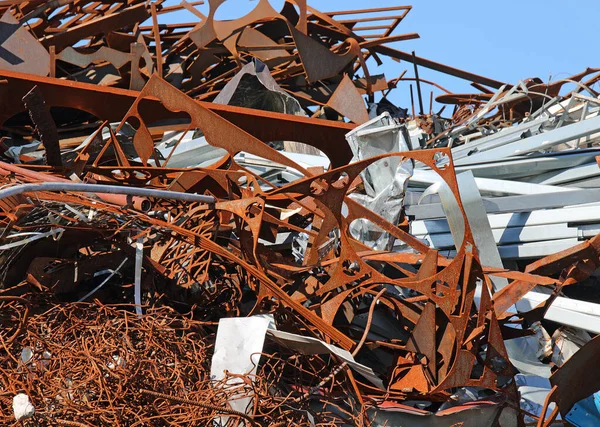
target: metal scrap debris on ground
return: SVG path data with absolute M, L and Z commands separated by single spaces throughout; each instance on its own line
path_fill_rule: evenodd
M 197 9 L 203 2 L 172 4 L 161 1 L 0 1 L 2 28 L 0 59 L 0 417 L 1 425 L 128 426 L 164 425 L 267 426 L 508 426 L 593 425 L 600 417 L 600 374 L 595 367 L 600 347 L 600 208 L 600 93 L 595 89 L 600 69 L 590 69 L 561 81 L 524 80 L 510 85 L 389 47 L 389 43 L 418 38 L 417 33 L 397 34 L 410 6 L 327 12 L 308 6 L 306 0 L 286 0 L 281 11 L 261 0 L 247 16 L 223 22 L 214 16 L 224 0 L 208 0 L 208 16 Z M 473 94 L 454 93 L 419 76 L 419 68 L 427 68 L 471 83 Z M 410 66 L 393 79 L 372 72 L 390 59 Z M 166 14 L 190 11 L 196 21 L 163 25 Z M 423 100 L 426 85 L 444 92 L 434 100 L 445 107 L 434 113 L 432 91 L 427 110 Z M 410 87 L 411 98 L 396 106 L 389 95 L 398 87 Z

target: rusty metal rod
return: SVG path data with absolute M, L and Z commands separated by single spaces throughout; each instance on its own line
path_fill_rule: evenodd
M 410 95 L 412 111 L 412 115 L 413 119 L 416 118 L 415 110 L 414 97 L 413 90 L 413 86 L 411 83 L 410 88 Z
M 418 71 L 418 67 L 416 59 L 416 55 L 414 51 L 412 53 L 413 59 L 413 63 L 415 76 L 417 91 L 418 98 L 419 104 L 419 114 L 422 115 L 424 114 L 422 95 L 419 77 Z
M 157 71 L 156 71 L 161 78 L 163 77 L 163 67 L 162 46 L 160 38 L 160 31 L 158 22 L 157 15 L 156 3 L 154 1 L 151 5 L 151 10 L 153 26 L 153 34 L 155 39 L 156 53 L 155 51 L 156 57 Z
M 245 413 L 237 411 L 232 409 L 197 401 L 191 400 L 153 391 L 152 390 L 140 389 L 141 393 L 155 397 L 176 402 L 200 407 L 224 414 L 228 414 L 246 419 L 253 425 L 257 425 L 257 422 L 249 415 Z

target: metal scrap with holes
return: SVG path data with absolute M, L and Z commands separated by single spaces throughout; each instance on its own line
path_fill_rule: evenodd
M 600 263 L 600 198 L 598 69 L 590 69 L 564 80 L 546 83 L 536 78 L 509 84 L 391 48 L 386 44 L 417 38 L 417 33 L 396 34 L 410 5 L 323 13 L 300 0 L 287 0 L 280 11 L 264 0 L 245 16 L 225 22 L 214 17 L 225 0 L 168 5 L 164 1 L 1 1 L 0 82 L 0 421 L 13 424 L 12 398 L 25 394 L 35 411 L 35 425 L 97 426 L 106 425 L 291 425 L 548 426 L 600 389 L 592 370 L 600 329 L 600 294 L 597 280 Z M 456 93 L 418 75 L 421 66 L 470 82 L 475 93 Z M 390 59 L 401 62 L 397 76 L 375 74 L 376 66 Z M 165 25 L 165 18 L 185 9 L 197 20 Z M 411 98 L 396 106 L 389 95 L 400 86 L 410 89 Z

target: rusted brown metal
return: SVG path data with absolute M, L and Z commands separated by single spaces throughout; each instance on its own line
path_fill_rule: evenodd
M 344 77 L 334 93 L 329 100 L 326 106 L 333 109 L 354 123 L 358 125 L 365 123 L 369 120 L 368 112 L 364 106 L 364 102 L 353 82 L 345 74 Z
M 12 69 L 19 72 L 24 72 L 37 75 L 47 75 L 49 71 L 49 54 L 31 33 L 25 28 L 21 26 L 19 22 L 10 11 L 4 11 L 0 21 L 1 28 L 0 35 L 0 47 L 2 55 L 0 55 L 0 68 L 5 69 Z
M 46 152 L 47 165 L 59 167 L 62 166 L 62 162 L 59 143 L 59 138 L 56 126 L 39 88 L 36 85 L 32 90 L 23 97 L 23 102 L 29 113 L 39 135 Z
M 58 34 L 45 36 L 41 41 L 46 46 L 55 46 L 56 50 L 61 50 L 69 46 L 72 46 L 83 39 L 123 28 L 137 22 L 142 22 L 147 19 L 150 15 L 145 4 L 139 4 L 108 15 L 73 26 Z
M 82 110 L 104 120 L 120 121 L 140 93 L 114 88 L 106 88 L 87 84 L 20 74 L 0 70 L 0 77 L 8 80 L 11 88 L 6 85 L 0 85 L 0 94 L 8 101 L 0 106 L 0 124 L 4 122 L 20 112 L 21 108 L 9 101 L 17 101 L 36 85 L 40 87 L 48 105 L 58 107 L 67 107 Z M 321 121 L 316 122 L 307 118 L 276 113 L 267 113 L 256 110 L 209 103 L 198 103 L 261 140 L 266 141 L 278 141 L 285 140 L 296 141 L 308 144 L 319 144 L 318 148 L 329 156 L 335 166 L 345 164 L 351 159 L 352 155 L 343 136 L 355 126 L 341 122 Z M 149 122 L 153 122 L 161 119 L 185 118 L 184 114 L 168 111 L 155 100 L 149 99 L 149 105 L 155 107 L 146 109 L 145 116 Z M 338 140 L 338 146 L 331 146 L 327 141 Z M 70 97 L 61 96 L 65 90 L 69 91 Z
M 64 0 L 49 2 L 33 1 L 0 3 L 13 35 L 34 40 L 49 58 L 33 75 L 0 60 L 0 118 L 3 154 L 13 144 L 27 146 L 38 134 L 46 151 L 46 166 L 40 156 L 19 155 L 20 166 L 0 161 L 0 384 L 6 393 L 26 392 L 40 411 L 39 425 L 208 425 L 218 416 L 230 416 L 233 425 L 310 425 L 377 425 L 373 413 L 395 409 L 408 418 L 420 416 L 435 425 L 481 408 L 496 426 L 503 407 L 518 407 L 519 396 L 505 340 L 526 335 L 531 324 L 542 319 L 562 292 L 591 277 L 600 265 L 600 236 L 511 272 L 483 265 L 461 196 L 450 147 L 435 147 L 449 131 L 473 118 L 503 83 L 389 48 L 384 44 L 416 38 L 418 34 L 393 34 L 411 8 L 406 6 L 322 13 L 300 0 L 288 0 L 279 12 L 266 0 L 260 0 L 250 14 L 227 22 L 214 19 L 224 0 L 210 0 L 208 16 L 196 9 L 200 2 L 163 7 L 162 2 Z M 410 233 L 408 216 L 393 221 L 366 208 L 353 197 L 365 190 L 367 172 L 395 164 L 424 166 L 451 189 L 465 235 L 451 258 Z M 255 374 L 227 374 L 243 381 L 241 392 L 210 380 L 210 365 L 219 318 L 270 315 L 280 332 L 316 339 L 339 352 L 320 356 L 268 340 Z M 345 135 L 379 111 L 391 90 L 412 79 L 417 83 L 420 114 L 412 116 L 431 149 L 383 154 L 355 162 Z M 259 82 L 269 96 L 292 98 L 295 115 L 211 103 L 242 67 L 251 61 L 262 61 L 273 80 Z M 597 349 L 597 338 L 554 374 L 549 399 L 563 416 L 581 398 L 597 390 L 596 378 L 581 383 Z M 484 123 L 511 125 L 527 115 L 527 106 L 559 92 L 567 80 L 546 85 L 534 79 L 524 84 L 530 95 L 504 102 Z M 367 221 L 397 242 L 404 251 L 375 250 L 350 232 L 355 221 Z M 418 76 L 417 67 L 425 67 L 470 81 L 479 94 L 461 96 Z M 414 63 L 415 77 L 391 79 L 370 73 L 368 59 L 381 63 L 384 57 Z M 439 129 L 431 95 L 429 115 L 422 111 L 421 82 L 445 92 L 436 100 L 459 106 Z M 515 313 L 510 308 L 538 285 L 549 289 L 550 298 L 529 312 Z M 85 191 L 59 189 L 11 193 L 11 188 L 41 182 L 86 183 Z M 161 25 L 162 15 L 185 8 L 199 21 Z M 484 391 L 487 395 L 466 405 L 455 401 L 456 392 L 470 388 Z M 245 414 L 228 407 L 227 401 L 241 395 L 257 397 Z M 298 154 L 284 148 L 298 142 L 323 163 L 312 167 Z M 599 78 L 593 68 L 571 78 L 579 85 L 591 84 Z M 407 112 L 390 104 L 394 123 L 410 121 Z M 0 420 L 11 422 L 10 404 L 0 397 Z M 187 143 L 189 159 L 174 168 L 177 150 Z M 219 153 L 207 160 L 190 152 L 204 148 Z M 340 355 L 352 355 L 364 370 L 354 370 Z M 33 349 L 33 361 L 17 359 L 25 347 Z M 405 406 L 408 401 L 428 405 L 432 413 Z M 492 278 L 505 278 L 507 286 L 494 291 Z M 103 194 L 97 185 L 107 185 L 119 194 Z M 129 197 L 136 188 L 155 195 Z M 573 377 L 579 392 L 569 389 Z M 151 16 L 152 26 L 140 25 Z
M 6 12 L 15 14 L 15 22 L 25 25 L 50 51 L 49 67 L 43 62 L 46 70 L 36 73 L 105 85 L 142 90 L 144 78 L 153 74 L 153 62 L 146 45 L 154 41 L 153 53 L 160 75 L 190 95 L 202 100 L 212 100 L 241 66 L 253 57 L 264 61 L 279 84 L 295 93 L 318 88 L 323 84 L 337 86 L 339 73 L 346 72 L 355 83 L 362 79 L 358 74 L 361 70 L 366 78 L 365 93 L 372 101 L 375 90 L 372 85 L 366 59 L 372 57 L 381 65 L 381 54 L 400 60 L 402 52 L 387 50 L 386 43 L 417 38 L 417 33 L 397 35 L 392 34 L 410 11 L 411 6 L 404 6 L 323 13 L 306 5 L 306 1 L 288 0 L 281 11 L 276 11 L 267 0 L 262 0 L 248 15 L 229 21 L 216 21 L 214 17 L 223 0 L 210 1 L 207 17 L 186 1 L 180 6 L 163 8 L 162 1 L 153 2 L 149 5 L 139 0 L 131 0 L 100 4 L 85 0 L 41 2 L 27 1 Z M 498 82 L 418 58 L 419 65 L 429 67 L 478 83 L 498 87 Z M 184 8 L 198 17 L 199 22 L 160 25 L 159 17 Z M 302 104 L 308 114 L 310 107 L 323 106 L 335 92 L 334 88 L 324 100 L 303 97 Z M 106 59 L 117 68 L 116 72 L 97 61 Z M 153 20 L 151 26 L 139 26 L 150 16 Z M 7 65 L 1 68 L 12 71 L 22 71 L 15 66 Z M 91 73 L 89 61 L 94 61 L 95 73 Z M 145 60 L 144 66 L 138 65 L 141 54 Z M 31 23 L 32 19 L 40 17 L 47 19 Z M 381 34 L 367 34 L 373 30 L 381 30 Z

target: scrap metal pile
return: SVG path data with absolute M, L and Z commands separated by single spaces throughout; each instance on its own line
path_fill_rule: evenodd
M 593 364 L 600 349 L 600 292 L 596 290 L 600 255 L 599 177 L 600 95 L 594 90 L 600 71 L 596 68 L 553 84 L 532 79 L 509 85 L 390 48 L 385 44 L 419 37 L 415 34 L 394 35 L 410 6 L 323 13 L 298 0 L 287 0 L 281 12 L 260 0 L 252 12 L 238 20 L 220 21 L 214 17 L 224 0 L 209 0 L 210 14 L 200 13 L 199 3 L 56 1 L 1 1 L 0 106 L 0 418 L 2 425 L 80 426 L 207 425 L 540 426 L 594 419 L 594 394 L 600 390 L 600 374 Z M 417 75 L 422 66 L 471 82 L 477 94 L 455 94 Z M 368 69 L 389 59 L 410 62 L 415 76 L 389 79 Z M 435 100 L 454 107 L 451 116 L 424 110 L 422 88 L 426 83 L 446 92 Z M 397 86 L 410 84 L 417 96 L 396 107 L 389 98 Z M 194 23 L 160 24 L 162 17 L 186 9 L 198 18 Z

